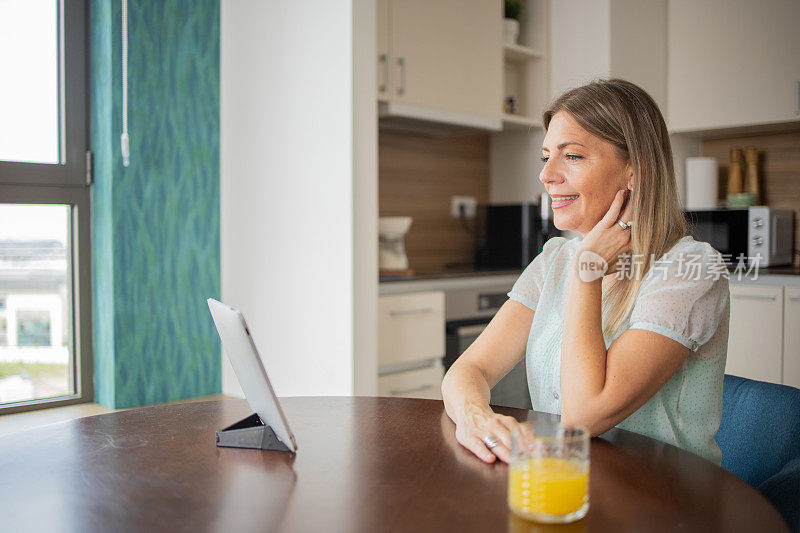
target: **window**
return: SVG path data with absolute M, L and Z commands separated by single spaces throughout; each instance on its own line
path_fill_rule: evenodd
M 87 6 L 85 0 L 0 0 L 0 65 L 4 80 L 0 87 L 0 193 L 0 413 L 90 401 L 93 396 L 91 373 L 91 340 L 89 211 L 86 60 Z
M 59 10 L 56 2 L 45 0 L 7 0 L 2 3 L 3 14 L 0 18 L 0 60 L 5 68 L 19 83 L 0 83 L 0 114 L 3 118 L 3 124 L 0 128 L 0 159 L 10 161 L 22 161 L 46 163 L 60 163 L 59 138 L 60 123 L 59 118 Z

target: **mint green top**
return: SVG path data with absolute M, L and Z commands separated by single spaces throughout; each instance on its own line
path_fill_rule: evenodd
M 629 329 L 649 330 L 679 342 L 690 350 L 686 361 L 667 383 L 646 403 L 616 426 L 669 443 L 701 456 L 717 464 L 721 462 L 720 450 L 714 439 L 722 417 L 722 386 L 726 357 L 729 321 L 729 291 L 727 275 L 718 252 L 709 245 L 687 236 L 683 238 L 656 263 L 645 276 L 631 313 L 617 334 L 605 340 L 607 349 L 614 339 Z M 547 241 L 542 252 L 529 264 L 507 296 L 535 311 L 526 347 L 527 377 L 534 410 L 560 414 L 560 391 L 561 343 L 569 268 L 580 242 L 580 237 L 569 240 L 559 237 Z

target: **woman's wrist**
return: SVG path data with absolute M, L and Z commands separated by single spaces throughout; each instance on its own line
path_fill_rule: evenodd
M 579 248 L 572 266 L 570 274 L 573 281 L 578 281 L 589 284 L 596 282 L 600 284 L 604 275 L 608 272 L 609 264 L 603 257 L 589 249 L 583 249 Z
M 473 400 L 466 400 L 456 414 L 456 419 L 455 421 L 457 426 L 462 424 L 473 425 L 479 425 L 480 423 L 489 419 L 493 413 L 488 403 L 484 403 Z

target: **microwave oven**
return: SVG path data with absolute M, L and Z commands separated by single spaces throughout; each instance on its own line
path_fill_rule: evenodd
M 715 209 L 684 210 L 689 232 L 696 240 L 707 242 L 722 255 L 726 262 L 733 264 L 738 263 L 740 257 L 745 257 L 748 263 L 753 263 L 758 256 L 758 266 L 765 267 L 791 265 L 793 261 L 794 230 L 793 211 L 789 209 L 777 209 L 764 206 L 752 206 L 748 208 L 732 209 L 719 208 Z
M 497 205 L 482 205 L 478 207 L 476 221 L 477 225 L 476 260 L 476 268 L 482 270 L 523 269 L 541 252 L 545 241 L 561 234 L 552 223 L 552 210 L 547 218 L 542 218 L 542 208 L 536 202 Z

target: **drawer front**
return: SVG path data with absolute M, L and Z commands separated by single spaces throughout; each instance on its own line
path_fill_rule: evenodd
M 784 314 L 784 335 L 783 358 L 783 384 L 795 387 L 800 388 L 800 287 L 785 287 Z
M 441 387 L 444 371 L 442 366 L 437 365 L 431 367 L 385 375 L 378 378 L 378 384 L 379 396 L 385 396 L 442 400 Z
M 379 316 L 378 320 L 379 332 L 379 365 L 384 365 L 442 357 L 444 353 L 445 339 L 444 293 L 440 291 L 432 292 L 382 296 L 379 299 Z
M 783 318 L 783 287 L 777 286 L 739 285 L 730 285 L 731 296 L 730 323 L 726 373 L 752 379 L 780 384 L 782 380 Z

